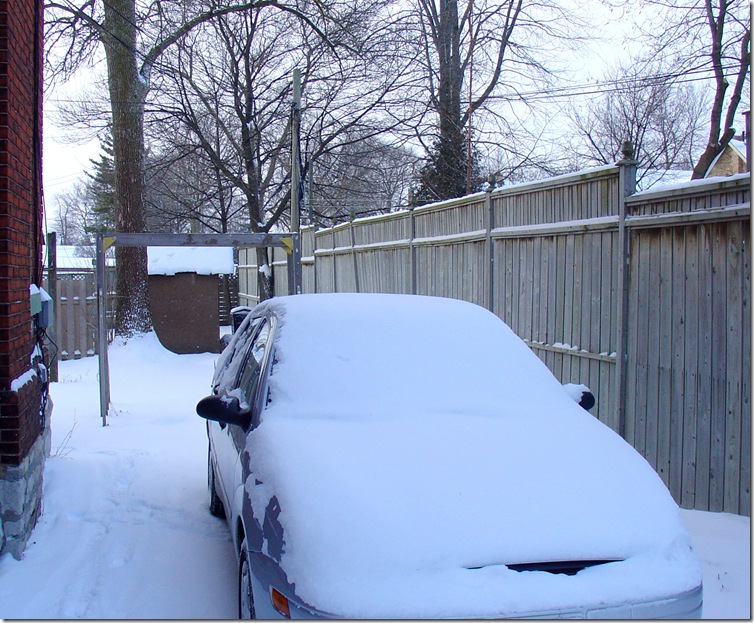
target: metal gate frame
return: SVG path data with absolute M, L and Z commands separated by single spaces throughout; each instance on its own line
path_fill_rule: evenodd
M 245 234 L 169 234 L 147 233 L 99 233 L 96 240 L 96 280 L 98 317 L 97 346 L 99 365 L 100 414 L 102 418 L 102 425 L 106 427 L 110 398 L 109 367 L 107 346 L 105 254 L 108 249 L 115 246 L 128 247 L 173 246 L 208 247 L 239 247 L 246 248 L 269 247 L 282 247 L 288 255 L 289 295 L 300 294 L 302 278 L 300 239 L 299 233 L 263 234 L 259 233 Z

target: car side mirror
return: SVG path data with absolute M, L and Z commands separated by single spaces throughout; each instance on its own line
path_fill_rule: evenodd
M 564 388 L 571 397 L 575 401 L 583 408 L 588 411 L 595 405 L 596 401 L 594 396 L 587 386 L 568 383 L 563 385 Z
M 196 407 L 197 414 L 206 419 L 222 423 L 238 425 L 244 429 L 247 429 L 251 423 L 252 417 L 251 409 L 242 409 L 237 397 L 210 395 L 200 400 Z
M 579 405 L 584 409 L 588 411 L 594 407 L 596 400 L 593 394 L 589 391 L 585 391 L 582 395 L 579 401 Z

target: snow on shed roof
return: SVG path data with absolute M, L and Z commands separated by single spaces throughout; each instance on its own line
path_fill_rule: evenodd
M 174 275 L 178 273 L 190 272 L 207 275 L 214 274 L 233 274 L 235 270 L 233 256 L 233 249 L 229 247 L 194 247 L 180 246 L 178 247 L 148 247 L 148 274 L 153 275 Z

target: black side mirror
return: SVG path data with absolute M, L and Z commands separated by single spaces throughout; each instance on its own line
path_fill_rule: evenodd
M 563 387 L 571 397 L 575 401 L 584 409 L 588 411 L 597 403 L 595 397 L 586 385 L 580 385 L 569 383 L 565 383 Z
M 237 425 L 246 430 L 251 423 L 252 415 L 251 409 L 242 409 L 239 402 L 238 398 L 225 396 L 210 395 L 200 400 L 196 408 L 197 414 L 206 419 L 223 423 Z
M 595 398 L 593 394 L 589 391 L 585 391 L 582 395 L 579 404 L 581 407 L 588 411 L 595 405 Z

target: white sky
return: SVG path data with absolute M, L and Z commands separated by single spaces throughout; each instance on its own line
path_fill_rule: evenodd
M 49 223 L 55 215 L 55 195 L 67 190 L 91 168 L 90 160 L 99 156 L 99 144 L 96 139 L 77 144 L 71 141 L 71 130 L 57 124 L 53 114 L 58 100 L 80 99 L 82 90 L 90 84 L 92 76 L 98 76 L 103 70 L 102 62 L 97 69 L 83 71 L 73 82 L 50 89 L 45 94 L 45 101 L 43 173 L 47 218 Z M 578 4 L 578 10 L 587 17 L 599 38 L 587 44 L 584 51 L 565 63 L 573 75 L 573 84 L 590 84 L 601 80 L 607 68 L 615 65 L 619 59 L 628 57 L 630 47 L 635 53 L 637 44 L 634 30 L 637 20 L 641 19 L 638 7 L 630 6 L 624 9 L 607 7 L 605 0 L 588 0 Z M 566 101 L 562 99 L 554 101 L 552 120 L 547 125 L 557 125 L 559 116 L 558 105 L 564 105 Z M 586 102 L 589 95 L 580 99 Z M 741 124 L 742 120 L 737 118 L 737 123 Z

